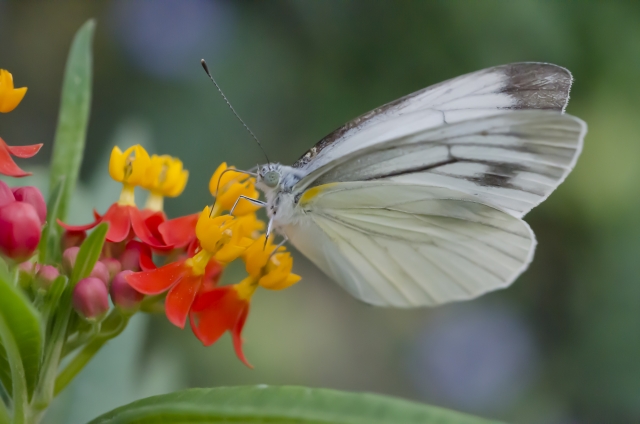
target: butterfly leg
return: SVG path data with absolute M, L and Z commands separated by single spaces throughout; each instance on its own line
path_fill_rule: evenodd
M 272 256 L 276 254 L 280 247 L 281 247 L 289 240 L 287 236 L 286 235 L 282 236 L 284 237 L 282 241 L 278 244 L 272 252 L 269 257 L 269 261 L 270 260 Z
M 265 207 L 266 206 L 266 202 L 265 202 L 242 195 L 240 195 L 234 204 L 230 211 L 230 215 L 233 215 L 233 213 L 238 203 L 241 199 L 244 199 L 252 203 L 261 207 Z
M 267 227 L 265 240 L 264 247 L 266 249 L 267 242 L 271 234 L 273 226 L 273 218 L 271 218 L 268 223 Z

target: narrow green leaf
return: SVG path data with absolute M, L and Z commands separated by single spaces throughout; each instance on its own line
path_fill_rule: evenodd
M 46 223 L 42 232 L 42 236 L 38 247 L 39 255 L 39 262 L 47 264 L 52 263 L 59 263 L 61 259 L 60 248 L 60 228 L 56 220 L 60 217 L 60 210 L 62 203 L 62 197 L 64 185 L 64 176 L 61 181 L 53 187 L 47 203 L 47 216 Z
M 0 278 L 0 316 L 4 322 L 11 338 L 16 345 L 21 359 L 29 395 L 31 394 L 37 381 L 40 365 L 42 358 L 43 338 L 39 314 L 21 290 L 13 285 L 3 274 Z M 3 340 L 4 352 L 10 363 L 11 357 L 7 340 Z M 8 390 L 7 384 L 3 378 L 3 383 Z
M 247 424 L 254 423 L 305 424 L 484 424 L 495 422 L 440 408 L 394 398 L 371 394 L 342 392 L 333 390 L 298 387 L 278 387 L 257 386 L 205 389 L 192 389 L 140 400 L 106 413 L 88 424 L 165 423 L 226 423 Z
M 102 223 L 95 228 L 82 244 L 78 253 L 74 267 L 72 271 L 71 280 L 72 288 L 80 280 L 89 276 L 102 251 L 108 229 L 108 223 Z
M 50 192 L 60 183 L 62 186 L 62 195 L 56 218 L 65 219 L 68 206 L 77 181 L 84 149 L 90 109 L 91 96 L 92 58 L 91 46 L 95 25 L 94 20 L 89 20 L 79 29 L 74 38 L 67 61 L 64 76 L 58 122 L 53 149 L 50 180 Z

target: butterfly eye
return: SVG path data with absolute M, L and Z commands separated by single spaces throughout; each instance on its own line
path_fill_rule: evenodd
M 280 174 L 276 171 L 271 170 L 271 171 L 266 172 L 263 177 L 264 184 L 272 188 L 276 187 L 278 185 L 280 177 Z

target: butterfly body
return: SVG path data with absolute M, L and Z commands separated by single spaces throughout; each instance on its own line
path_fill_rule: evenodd
M 581 120 L 564 114 L 572 79 L 567 69 L 544 63 L 519 63 L 486 69 L 429 87 L 368 112 L 334 131 L 309 150 L 292 167 L 269 163 L 258 168 L 257 186 L 264 192 L 271 228 L 287 237 L 295 247 L 354 296 L 368 303 L 384 306 L 409 307 L 432 305 L 473 298 L 485 292 L 508 286 L 526 269 L 532 259 L 536 244 L 535 236 L 522 217 L 551 194 L 572 169 L 581 150 L 587 126 Z

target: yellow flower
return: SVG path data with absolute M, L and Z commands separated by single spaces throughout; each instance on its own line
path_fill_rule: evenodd
M 226 163 L 222 163 L 214 173 L 210 180 L 209 187 L 211 193 L 216 199 L 216 206 L 224 210 L 230 210 L 241 195 L 251 198 L 258 199 L 259 193 L 255 187 L 255 179 L 250 177 L 246 174 L 232 171 L 226 172 L 229 169 L 236 169 L 232 167 L 228 168 Z M 260 207 L 246 200 L 240 200 L 234 210 L 234 216 L 242 216 L 254 212 Z
M 210 217 L 210 209 L 207 205 L 200 216 L 196 225 L 196 235 L 202 248 L 214 256 L 216 260 L 222 263 L 228 263 L 239 257 L 245 250 L 251 241 L 243 236 L 242 232 L 238 230 L 237 226 L 238 222 L 231 215 L 225 215 L 214 217 Z
M 188 171 L 183 169 L 183 164 L 179 159 L 166 155 L 159 156 L 154 154 L 150 159 L 150 163 L 146 173 L 140 186 L 150 191 L 145 208 L 156 211 L 163 211 L 163 197 L 177 197 L 182 193 L 186 185 L 189 175 Z
M 266 266 L 264 271 L 264 275 L 259 279 L 259 285 L 266 289 L 275 290 L 279 290 L 284 289 L 298 282 L 302 278 L 298 275 L 291 273 L 293 264 L 293 260 L 289 252 L 285 252 L 283 253 L 277 253 L 272 256 Z
M 6 113 L 10 112 L 17 107 L 24 97 L 27 91 L 27 87 L 18 88 L 14 88 L 12 73 L 0 68 L 0 113 Z
M 246 249 L 243 257 L 247 271 L 251 280 L 264 288 L 272 290 L 280 290 L 288 287 L 298 282 L 302 277 L 291 273 L 293 262 L 290 253 L 286 252 L 284 247 L 278 248 L 278 253 L 273 253 L 275 248 L 270 241 L 266 244 L 266 248 L 264 243 L 265 237 L 264 235 Z
M 109 172 L 112 178 L 116 181 L 133 186 L 141 184 L 150 165 L 150 159 L 148 154 L 144 148 L 138 144 L 130 147 L 123 152 L 116 146 L 112 149 L 109 165 Z
M 186 185 L 189 175 L 188 171 L 183 169 L 183 164 L 179 159 L 166 155 L 159 156 L 155 154 L 151 156 L 149 167 L 140 184 L 140 186 L 148 190 L 152 193 L 168 197 L 177 197 L 182 193 Z
M 260 238 L 260 231 L 264 230 L 265 226 L 265 222 L 257 218 L 256 213 L 250 213 L 245 215 L 236 217 L 237 225 L 237 231 L 240 231 L 244 237 L 255 239 Z

